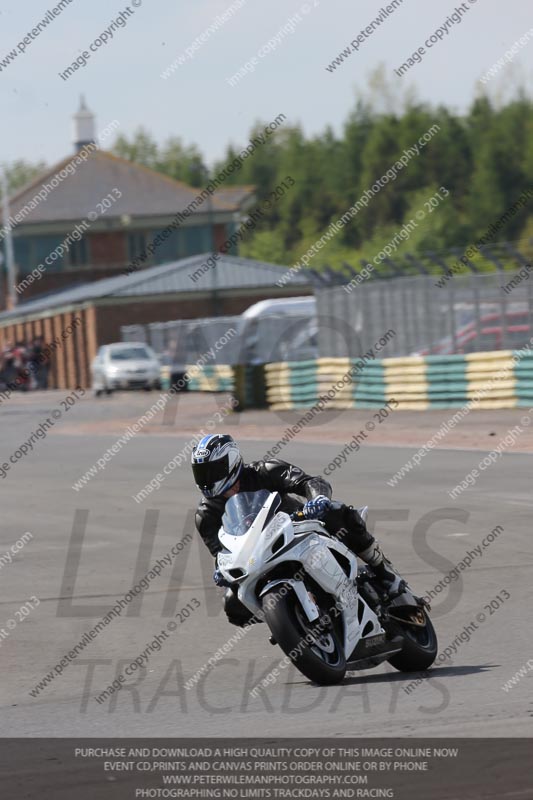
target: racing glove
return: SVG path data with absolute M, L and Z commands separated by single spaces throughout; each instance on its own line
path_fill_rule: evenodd
M 324 495 L 318 495 L 318 496 L 306 502 L 302 510 L 302 512 L 306 519 L 321 519 L 326 513 L 331 505 L 331 500 Z
M 230 583 L 224 578 L 220 570 L 216 568 L 213 574 L 213 580 L 217 586 L 222 587 L 229 587 Z

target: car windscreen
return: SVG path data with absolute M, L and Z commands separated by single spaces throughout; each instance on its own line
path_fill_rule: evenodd
M 127 348 L 110 350 L 109 355 L 110 359 L 114 361 L 139 360 L 144 359 L 144 360 L 152 358 L 148 351 L 143 347 L 131 347 Z
M 246 534 L 269 497 L 271 493 L 266 490 L 261 490 L 254 492 L 244 492 L 233 495 L 227 500 L 222 520 L 222 524 L 225 531 L 231 535 L 236 536 L 241 536 Z

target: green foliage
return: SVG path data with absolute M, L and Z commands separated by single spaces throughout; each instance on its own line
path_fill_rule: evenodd
M 170 177 L 197 187 L 202 186 L 208 180 L 206 168 L 199 150 L 193 145 L 185 146 L 180 137 L 170 137 L 161 148 L 150 134 L 141 127 L 135 132 L 130 140 L 123 135 L 118 136 L 113 147 L 114 154 L 162 173 Z
M 35 179 L 46 170 L 47 166 L 45 162 L 32 163 L 22 160 L 18 160 L 6 166 L 6 174 L 9 194 L 13 194 Z
M 357 268 L 373 259 L 442 186 L 449 190 L 449 196 L 423 218 L 406 240 L 400 241 L 392 257 L 414 272 L 417 268 L 406 256 L 425 258 L 432 252 L 439 259 L 453 248 L 464 249 L 477 241 L 517 200 L 524 190 L 533 187 L 533 101 L 520 90 L 503 104 L 493 102 L 485 95 L 477 97 L 466 114 L 460 115 L 447 108 L 430 106 L 387 85 L 385 73 L 378 70 L 368 82 L 370 96 L 358 96 L 338 135 L 328 126 L 322 134 L 308 137 L 300 126 L 286 122 L 225 180 L 225 186 L 253 184 L 259 206 L 290 176 L 295 183 L 275 202 L 239 248 L 242 255 L 286 265 L 294 265 L 337 220 L 434 124 L 441 128 L 397 176 L 378 191 L 360 211 L 313 256 L 310 265 L 317 270 L 326 265 L 340 269 L 345 262 Z M 174 136 L 161 145 L 142 127 L 130 137 L 118 136 L 112 152 L 191 185 L 201 187 L 237 157 L 248 142 L 229 144 L 222 160 L 208 169 L 198 148 Z M 520 241 L 526 252 L 532 252 L 527 240 L 533 236 L 533 202 L 510 219 L 498 233 L 496 242 Z M 17 161 L 7 169 L 11 190 L 18 188 L 43 170 L 45 165 Z M 249 140 L 264 134 L 264 122 L 257 121 L 250 131 Z M 386 263 L 375 267 L 376 273 L 389 274 Z M 479 260 L 480 269 L 493 269 L 491 262 Z
M 260 230 L 251 237 L 240 246 L 240 255 L 252 259 L 269 263 L 282 265 L 283 266 L 287 264 L 287 255 L 281 234 L 277 231 L 273 230 Z
M 345 227 L 325 244 L 312 258 L 310 266 L 341 268 L 345 262 L 359 268 L 362 262 L 371 261 L 443 185 L 451 194 L 423 219 L 407 239 L 400 242 L 392 257 L 407 267 L 407 271 L 417 271 L 417 266 L 404 258 L 410 254 L 423 259 L 433 272 L 443 268 L 429 262 L 429 254 L 450 260 L 449 250 L 469 247 L 515 203 L 525 189 L 533 187 L 533 101 L 521 94 L 496 109 L 486 97 L 477 98 L 466 115 L 459 115 L 444 107 L 433 108 L 409 98 L 400 109 L 390 98 L 390 93 L 383 92 L 385 102 L 380 102 L 379 113 L 370 101 L 359 98 L 339 138 L 328 127 L 322 135 L 307 139 L 300 128 L 286 126 L 269 140 L 269 156 L 262 156 L 260 149 L 251 159 L 247 182 L 256 183 L 260 199 L 291 174 L 296 184 L 280 199 L 246 244 L 246 251 L 253 255 L 256 241 L 262 259 L 270 242 L 279 264 L 280 251 L 286 264 L 294 264 L 326 232 L 330 223 L 339 219 L 385 172 L 435 124 L 441 129 L 396 178 L 379 190 Z M 521 241 L 528 252 L 526 238 L 531 229 L 532 204 L 512 217 L 497 234 L 496 242 Z M 494 269 L 492 262 L 479 259 L 478 269 Z M 250 173 L 254 162 L 265 167 L 254 176 Z M 389 274 L 385 263 L 376 268 L 376 273 Z
M 155 169 L 159 161 L 158 154 L 158 144 L 147 131 L 140 126 L 130 140 L 122 134 L 117 137 L 112 151 L 115 155 L 150 168 Z
M 450 251 L 455 248 L 464 249 L 478 240 L 517 200 L 525 188 L 533 188 L 533 102 L 521 93 L 497 109 L 486 96 L 477 98 L 466 115 L 461 116 L 444 107 L 430 107 L 411 98 L 395 101 L 385 85 L 376 101 L 359 97 L 339 137 L 328 127 L 322 135 L 307 138 L 300 127 L 285 125 L 246 161 L 242 170 L 233 175 L 232 183 L 253 183 L 260 202 L 290 174 L 296 184 L 277 202 L 241 248 L 242 254 L 292 266 L 327 230 L 330 223 L 339 219 L 389 168 L 403 152 L 415 145 L 423 134 L 436 124 L 441 129 L 399 175 L 371 198 L 369 203 L 313 256 L 309 266 L 318 269 L 325 265 L 340 269 L 345 262 L 357 268 L 374 258 L 422 208 L 426 214 L 406 240 L 399 241 L 392 257 L 413 273 L 419 268 L 405 256 L 420 257 L 431 271 L 441 271 L 443 267 L 429 261 L 429 254 L 452 261 Z M 531 235 L 533 204 L 513 216 L 497 234 L 496 242 L 521 241 L 525 253 L 531 251 L 526 241 Z M 451 193 L 430 212 L 424 205 L 442 186 Z M 494 269 L 490 260 L 478 259 L 478 269 Z M 375 266 L 376 273 L 389 274 L 388 265 Z M 228 162 L 240 149 L 234 146 L 226 152 Z M 510 257 L 502 255 L 501 262 L 506 265 Z
M 187 147 L 183 145 L 182 140 L 178 137 L 172 137 L 165 144 L 161 150 L 156 164 L 155 169 L 164 173 L 175 179 L 196 187 L 202 186 L 206 175 L 206 168 L 199 150 L 193 145 Z

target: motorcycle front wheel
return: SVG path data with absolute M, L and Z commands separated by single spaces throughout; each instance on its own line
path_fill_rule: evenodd
M 328 624 L 324 616 L 316 623 L 309 622 L 292 589 L 281 597 L 279 584 L 263 596 L 263 609 L 266 621 L 274 638 L 283 651 L 302 674 L 317 684 L 328 685 L 339 683 L 344 677 L 346 670 L 346 661 L 342 644 L 333 624 Z

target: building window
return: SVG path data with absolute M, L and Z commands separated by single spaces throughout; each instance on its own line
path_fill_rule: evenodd
M 85 237 L 82 236 L 79 240 L 72 242 L 66 256 L 67 268 L 73 268 L 85 266 L 88 264 L 87 253 L 87 243 Z
M 146 249 L 147 243 L 147 233 L 143 231 L 128 233 L 128 257 L 130 261 L 135 258 L 142 256 Z
M 188 255 L 184 249 L 183 242 L 183 234 L 181 230 L 174 230 L 169 232 L 166 228 L 153 233 L 152 241 L 165 230 L 166 238 L 161 237 L 155 248 L 153 259 L 155 264 L 169 263 L 185 256 Z

